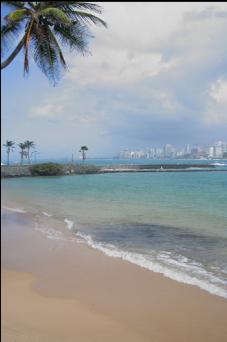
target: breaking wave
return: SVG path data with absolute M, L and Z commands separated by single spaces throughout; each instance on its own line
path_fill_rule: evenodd
M 177 260 L 171 258 L 171 253 L 163 251 L 158 254 L 155 260 L 149 255 L 131 252 L 119 249 L 113 244 L 97 242 L 92 239 L 91 235 L 87 235 L 77 231 L 76 235 L 79 242 L 84 242 L 93 248 L 98 250 L 109 256 L 122 259 L 154 272 L 160 273 L 167 277 L 180 282 L 196 286 L 211 293 L 222 297 L 227 298 L 227 289 L 223 288 L 227 283 L 223 280 L 217 277 L 203 268 L 201 264 L 194 262 L 183 256 L 178 256 Z

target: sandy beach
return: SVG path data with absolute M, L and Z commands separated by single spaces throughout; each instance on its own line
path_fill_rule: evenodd
M 7 342 L 16 341 L 88 341 L 122 341 L 192 342 L 224 342 L 227 335 L 227 301 L 223 298 L 213 295 L 194 286 L 182 284 L 122 260 L 111 258 L 81 243 L 77 243 L 69 231 L 65 234 L 66 239 L 48 239 L 46 235 L 35 229 L 36 218 L 22 213 L 14 213 L 7 210 L 2 210 L 2 340 Z M 52 218 L 43 217 L 43 224 L 53 226 L 61 233 L 63 227 Z

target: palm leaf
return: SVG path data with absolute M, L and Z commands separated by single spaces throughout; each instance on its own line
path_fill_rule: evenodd
M 52 8 L 47 8 L 40 11 L 40 15 L 44 16 L 51 19 L 56 23 L 70 24 L 71 22 L 71 21 L 67 16 L 62 10 L 57 8 L 51 7 Z
M 29 67 L 28 50 L 31 38 L 33 28 L 34 20 L 35 19 L 32 19 L 29 24 L 28 28 L 25 35 L 25 42 L 24 46 L 25 50 L 24 67 L 24 72 L 27 73 L 29 72 Z
M 105 21 L 94 15 L 89 13 L 76 10 L 77 11 L 73 10 L 75 11 L 68 11 L 66 12 L 72 19 L 80 21 L 83 23 L 87 23 L 90 24 L 92 23 L 96 25 L 101 25 L 105 27 L 107 27 L 107 25 L 105 22 Z
M 34 26 L 34 29 L 32 37 L 34 53 L 34 59 L 36 63 L 43 73 L 49 78 L 50 82 L 55 85 L 60 75 L 59 64 L 59 52 L 57 47 L 50 34 L 48 27 L 42 26 L 43 27 Z
M 102 12 L 101 6 L 98 5 L 93 3 L 81 2 L 70 2 L 72 7 L 73 6 L 74 6 L 79 9 L 84 10 L 88 10 L 96 13 L 101 14 Z
M 22 27 L 21 23 L 19 22 L 11 22 L 13 23 L 8 23 L 4 25 L 1 26 L 1 43 L 2 53 L 3 53 L 5 48 L 7 48 L 7 49 L 12 45 L 13 45 L 15 41 L 18 37 L 21 31 Z
M 89 12 L 85 12 L 82 10 L 87 10 L 95 12 L 100 14 L 102 11 L 100 6 L 96 4 L 79 2 L 75 2 L 71 1 L 66 2 L 56 2 L 52 1 L 54 2 L 47 2 L 43 3 L 43 7 L 48 9 L 49 6 L 59 8 L 60 8 L 65 11 L 64 12 L 70 18 L 74 20 L 79 20 L 87 23 L 91 23 L 103 25 L 105 27 L 107 27 L 107 25 L 104 20 L 103 20 Z
M 61 49 L 56 38 L 55 37 L 55 36 L 52 31 L 48 28 L 49 34 L 51 36 L 53 44 L 55 45 L 57 50 L 58 50 L 59 55 L 59 59 L 63 68 L 66 68 L 66 63 Z
M 83 2 L 65 1 L 50 1 L 48 2 L 42 2 L 41 4 L 42 8 L 53 7 L 62 8 L 66 10 L 69 9 L 73 10 L 73 9 L 77 8 L 83 10 L 88 10 L 96 13 L 101 14 L 102 12 L 101 6 L 98 5 L 93 3 Z
M 58 24 L 54 25 L 53 30 L 56 35 L 59 39 L 62 44 L 68 47 L 72 50 L 74 50 L 78 51 L 83 54 L 86 53 L 86 49 L 87 43 L 86 43 L 88 36 L 89 36 L 86 28 L 82 26 L 77 23 L 73 23 L 75 24 L 70 26 L 60 25 Z
M 4 18 L 8 21 L 11 22 L 15 22 L 20 21 L 25 18 L 28 14 L 28 9 L 18 9 L 12 12 Z
M 32 9 L 36 9 L 37 7 L 37 3 L 31 2 L 27 2 Z
M 15 142 L 7 140 L 5 144 L 2 145 L 9 148 L 16 148 L 14 147 L 15 143 Z

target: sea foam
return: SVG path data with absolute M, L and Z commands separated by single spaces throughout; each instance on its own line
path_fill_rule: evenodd
M 74 224 L 74 222 L 70 220 L 69 221 L 66 217 L 64 220 L 64 221 L 66 224 L 68 229 L 71 230 L 73 228 Z
M 214 162 L 216 163 L 212 163 L 212 165 L 217 166 L 227 166 L 227 163 L 222 163 Z
M 207 280 L 199 279 L 194 275 L 187 274 L 180 270 L 170 268 L 156 261 L 151 260 L 148 256 L 137 253 L 130 252 L 121 250 L 117 248 L 111 244 L 104 244 L 99 242 L 95 242 L 90 235 L 86 235 L 80 232 L 77 232 L 77 237 L 79 238 L 79 242 L 83 241 L 93 248 L 98 250 L 109 256 L 121 259 L 132 263 L 157 273 L 160 273 L 167 277 L 182 283 L 194 285 L 208 292 L 222 297 L 227 298 L 227 290 L 224 289 L 215 284 L 212 283 L 212 281 L 219 281 L 219 283 L 226 283 L 215 277 L 205 270 L 200 269 L 201 273 L 207 276 Z M 182 261 L 179 261 L 178 266 L 184 262 L 184 266 L 187 258 L 182 257 Z M 171 264 L 176 264 L 177 261 L 169 259 Z M 190 267 L 198 268 L 199 265 L 195 264 L 194 265 L 190 265 Z M 167 258 L 167 254 L 164 258 L 160 253 L 160 260 L 165 258 Z
M 54 216 L 51 214 L 46 213 L 48 212 L 43 211 L 42 214 L 45 216 L 50 217 Z
M 26 213 L 26 211 L 22 208 L 12 208 L 4 206 L 2 208 L 13 212 L 22 213 Z

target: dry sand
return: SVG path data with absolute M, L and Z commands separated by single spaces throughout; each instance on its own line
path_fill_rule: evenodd
M 95 341 L 100 342 L 116 341 L 129 342 L 133 341 L 182 342 L 225 342 L 227 335 L 227 300 L 208 293 L 196 287 L 179 283 L 124 261 L 108 257 L 82 244 L 78 244 L 74 241 L 51 240 L 46 238 L 42 233 L 34 230 L 34 219 L 23 214 L 3 212 L 2 224 L 2 300 L 2 340 L 7 342 L 38 341 L 48 342 L 57 341 Z M 52 225 L 58 228 L 58 224 L 49 219 Z

